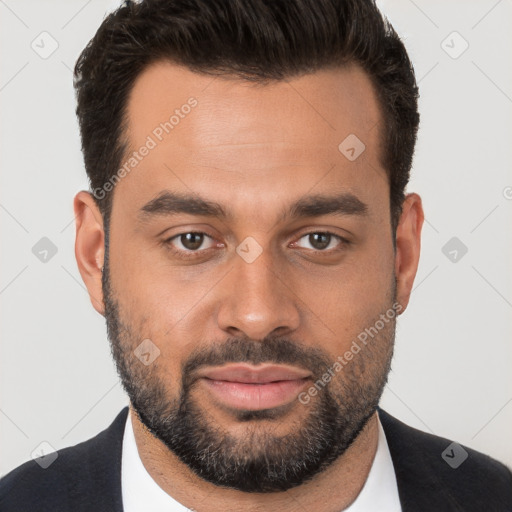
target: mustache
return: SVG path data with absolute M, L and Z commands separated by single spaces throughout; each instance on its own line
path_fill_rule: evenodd
M 268 337 L 260 341 L 256 341 L 246 338 L 230 338 L 224 342 L 198 347 L 190 356 L 182 366 L 183 385 L 186 389 L 195 379 L 195 375 L 199 369 L 210 366 L 220 366 L 230 363 L 249 363 L 256 365 L 263 363 L 289 364 L 311 372 L 315 376 L 321 376 L 329 366 L 330 360 L 326 353 L 317 348 L 308 347 L 301 343 L 291 341 L 287 339 L 272 337 Z

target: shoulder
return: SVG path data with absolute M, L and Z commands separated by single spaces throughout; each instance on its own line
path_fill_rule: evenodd
M 467 512 L 485 510 L 512 511 L 512 471 L 503 464 L 484 454 L 445 438 L 430 434 L 408 426 L 379 408 L 379 417 L 384 429 L 395 471 L 401 501 L 407 506 L 414 506 L 413 510 L 459 510 Z
M 56 451 L 57 458 L 49 465 L 43 463 L 41 458 L 28 461 L 14 469 L 0 480 L 0 510 L 4 512 L 17 511 L 15 512 L 51 510 L 55 511 L 76 509 L 78 505 L 86 503 L 96 510 L 116 510 L 117 503 L 121 500 L 120 477 L 120 470 L 122 442 L 128 407 L 124 407 L 109 427 L 94 437 L 77 445 Z M 110 502 L 114 508 L 104 508 Z M 94 507 L 95 500 L 101 505 Z

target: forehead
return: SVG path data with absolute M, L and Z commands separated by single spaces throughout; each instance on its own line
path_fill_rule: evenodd
M 125 166 L 128 175 L 116 185 L 115 203 L 122 201 L 136 206 L 166 188 L 212 196 L 219 201 L 229 201 L 235 205 L 234 196 L 244 196 L 258 206 L 267 198 L 294 197 L 314 188 L 316 193 L 337 187 L 368 195 L 375 187 L 387 197 L 387 180 L 380 162 L 379 128 L 380 112 L 372 84 L 366 73 L 356 66 L 322 71 L 283 81 L 258 84 L 231 77 L 217 77 L 193 72 L 186 68 L 169 62 L 156 62 L 149 67 L 136 79 L 127 103 L 127 136 L 130 147 L 123 164 L 128 164 L 133 151 L 138 152 L 137 161 Z M 347 148 L 365 149 L 357 159 L 351 160 L 342 151 Z

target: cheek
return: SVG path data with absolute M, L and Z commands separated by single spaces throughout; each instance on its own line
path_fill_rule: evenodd
M 376 227 L 366 233 L 344 250 L 342 258 L 335 265 L 317 265 L 301 269 L 302 279 L 304 283 L 304 296 L 322 306 L 328 311 L 336 308 L 340 304 L 347 308 L 360 305 L 367 305 L 369 309 L 374 304 L 379 305 L 390 291 L 390 287 L 393 282 L 394 262 L 394 254 L 389 224 L 382 222 L 378 229 Z
M 308 296 L 307 304 L 317 314 L 318 318 L 329 330 L 323 329 L 331 339 L 329 351 L 336 347 L 337 352 L 343 352 L 360 333 L 371 326 L 392 307 L 394 284 L 394 265 L 392 245 L 385 240 L 374 239 L 358 250 L 340 267 L 330 271 L 327 279 L 312 279 L 306 282 L 301 296 Z
M 169 265 L 163 248 L 149 246 L 136 238 L 127 243 L 126 239 L 121 236 L 114 236 L 111 241 L 110 250 L 110 273 L 113 286 L 120 301 L 133 318 L 147 317 L 157 328 L 159 323 L 164 323 L 167 328 L 185 315 L 196 295 L 195 287 L 186 282 L 180 269 Z
M 140 252 L 126 245 L 118 244 L 111 256 L 111 282 L 117 299 L 121 307 L 121 318 L 130 328 L 131 336 L 138 339 L 130 340 L 134 348 L 144 339 L 150 339 L 158 348 L 160 352 L 157 362 L 157 373 L 161 379 L 167 379 L 171 382 L 177 381 L 181 372 L 180 365 L 194 348 L 198 340 L 204 338 L 205 320 L 212 311 L 206 312 L 205 308 L 208 303 L 208 293 L 216 279 L 212 279 L 204 273 L 193 277 L 177 267 L 166 264 L 164 257 L 157 261 L 149 251 Z

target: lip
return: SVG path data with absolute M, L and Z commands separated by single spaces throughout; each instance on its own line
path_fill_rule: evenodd
M 197 376 L 219 381 L 238 382 L 252 384 L 256 383 L 263 384 L 277 381 L 296 380 L 311 377 L 311 372 L 293 366 L 269 364 L 256 366 L 244 364 L 230 364 L 220 367 L 207 368 L 199 372 Z
M 288 404 L 295 399 L 305 384 L 311 377 L 311 372 L 296 367 L 284 365 L 263 365 L 253 366 L 245 364 L 236 364 L 204 369 L 198 373 L 198 378 L 208 390 L 214 400 L 227 407 L 242 410 L 258 410 L 269 409 Z

